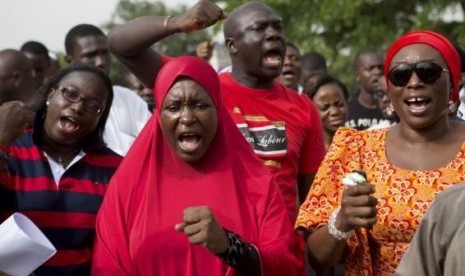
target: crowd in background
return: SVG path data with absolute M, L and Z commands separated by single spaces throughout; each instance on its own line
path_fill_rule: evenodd
M 142 17 L 116 27 L 106 34 L 98 27 L 84 23 L 73 27 L 63 39 L 66 51 L 62 68 L 47 47 L 38 41 L 27 41 L 18 49 L 0 49 L 0 222 L 15 212 L 22 212 L 37 225 L 57 249 L 57 253 L 35 271 L 34 275 L 391 275 L 459 275 L 462 271 L 463 204 L 465 175 L 465 128 L 464 51 L 443 34 L 428 30 L 413 30 L 396 39 L 385 53 L 369 47 L 355 54 L 352 73 L 358 88 L 352 91 L 335 75 L 318 48 L 302 54 L 296 42 L 286 41 L 279 13 L 260 2 L 249 2 L 228 13 L 212 2 L 202 0 L 182 14 Z M 218 73 L 208 64 L 214 48 L 210 41 L 200 42 L 196 52 L 173 58 L 150 47 L 168 37 L 201 30 L 222 22 L 225 43 L 232 65 Z M 124 67 L 118 85 L 109 78 L 113 54 Z M 346 186 L 342 180 L 353 171 L 362 171 L 367 183 Z

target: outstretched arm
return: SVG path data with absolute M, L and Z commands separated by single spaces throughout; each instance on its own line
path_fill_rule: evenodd
M 188 33 L 203 29 L 212 25 L 218 21 L 223 19 L 227 16 L 220 7 L 209 1 L 204 0 L 200 1 L 183 14 L 174 16 L 152 16 L 142 17 L 125 24 L 116 27 L 109 33 L 108 42 L 111 52 L 130 70 L 148 87 L 153 87 L 155 82 L 156 77 L 162 65 L 162 60 L 160 54 L 149 48 L 155 43 L 167 37 L 179 32 Z

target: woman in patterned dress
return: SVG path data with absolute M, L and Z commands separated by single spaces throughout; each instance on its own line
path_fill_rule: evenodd
M 437 193 L 455 184 L 465 180 L 465 124 L 448 118 L 450 104 L 458 100 L 458 86 L 461 65 L 457 52 L 449 41 L 441 35 L 430 31 L 415 31 L 401 37 L 392 44 L 385 58 L 385 76 L 393 106 L 400 119 L 400 123 L 390 128 L 367 131 L 358 131 L 347 128 L 339 129 L 314 181 L 306 201 L 301 206 L 295 226 L 308 236 L 307 243 L 312 266 L 318 269 L 330 268 L 342 260 L 345 264 L 345 275 L 380 275 L 393 274 L 424 214 Z M 353 170 L 365 171 L 369 184 L 346 187 L 342 184 L 342 179 Z

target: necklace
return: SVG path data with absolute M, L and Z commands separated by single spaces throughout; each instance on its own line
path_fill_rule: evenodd
M 46 151 L 52 159 L 54 159 L 58 164 L 59 165 L 66 169 L 66 168 L 69 164 L 70 161 L 73 160 L 76 155 L 78 155 L 81 150 L 81 148 L 76 148 L 71 151 L 67 151 L 65 152 L 57 148 L 53 149 L 46 144 L 44 144 L 44 151 Z
M 64 168 L 66 168 L 66 167 L 63 161 L 62 156 L 58 156 L 58 164 Z
M 81 150 L 75 150 L 71 155 L 70 154 L 71 158 L 67 158 L 68 161 L 64 160 L 63 156 L 61 155 L 60 154 L 57 158 L 57 163 L 61 166 L 66 169 L 66 168 L 69 164 L 69 162 L 74 159 L 74 158 L 80 151 Z

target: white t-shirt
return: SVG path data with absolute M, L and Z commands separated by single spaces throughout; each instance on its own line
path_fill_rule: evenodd
M 108 119 L 107 120 L 104 132 L 104 140 L 107 144 L 108 147 L 120 155 L 125 156 L 130 147 L 150 117 L 152 115 L 148 109 L 146 102 L 135 93 L 127 88 L 120 86 L 113 86 L 114 95 Z

